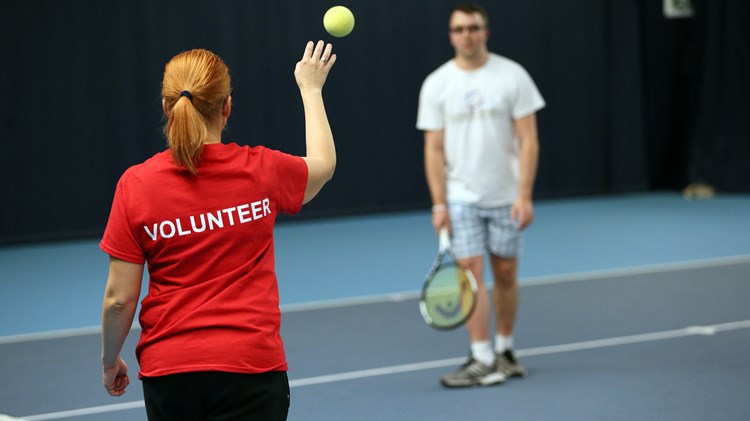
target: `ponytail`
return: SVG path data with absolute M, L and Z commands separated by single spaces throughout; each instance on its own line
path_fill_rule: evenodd
M 166 64 L 162 89 L 163 103 L 167 121 L 164 127 L 164 134 L 167 139 L 172 158 L 178 168 L 186 170 L 192 174 L 197 174 L 197 169 L 208 133 L 207 124 L 220 117 L 224 102 L 232 89 L 227 67 L 221 59 L 210 51 L 198 49 L 184 52 L 176 56 Z
M 194 175 L 198 172 L 196 168 L 202 152 L 207 129 L 203 119 L 191 102 L 187 97 L 180 97 L 173 106 L 165 126 L 165 134 L 173 160 L 177 166 L 185 169 Z

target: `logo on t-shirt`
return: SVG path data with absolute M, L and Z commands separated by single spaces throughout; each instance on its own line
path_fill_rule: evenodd
M 483 98 L 480 92 L 473 89 L 465 93 L 464 98 L 465 104 L 468 110 L 468 114 L 473 114 L 480 110 L 483 104 Z
M 472 89 L 464 93 L 462 100 L 456 99 L 454 107 L 449 107 L 448 118 L 454 122 L 468 122 L 480 120 L 488 120 L 502 118 L 502 101 L 498 98 L 484 95 L 480 90 Z

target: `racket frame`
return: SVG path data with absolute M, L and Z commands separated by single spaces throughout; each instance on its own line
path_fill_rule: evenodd
M 462 325 L 470 318 L 473 313 L 476 306 L 477 287 L 477 282 L 472 272 L 467 268 L 461 266 L 450 248 L 450 243 L 449 234 L 446 228 L 442 228 L 439 233 L 439 248 L 438 253 L 424 281 L 420 296 L 419 305 L 420 312 L 426 324 L 438 330 L 450 330 Z M 443 262 L 448 256 L 458 269 L 463 271 L 469 281 L 472 295 L 472 302 L 471 307 L 465 315 L 455 323 L 448 325 L 437 325 L 429 314 L 426 301 L 427 290 L 435 275 L 443 266 Z

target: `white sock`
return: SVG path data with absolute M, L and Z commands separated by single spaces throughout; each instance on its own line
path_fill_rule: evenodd
M 489 341 L 483 341 L 479 342 L 471 342 L 471 349 L 472 357 L 483 364 L 490 366 L 494 363 L 494 355 Z
M 498 333 L 495 336 L 495 352 L 499 353 L 503 353 L 505 351 L 509 349 L 513 349 L 513 336 L 505 336 Z

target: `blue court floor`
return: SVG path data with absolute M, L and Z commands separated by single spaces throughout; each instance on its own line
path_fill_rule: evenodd
M 531 376 L 496 387 L 453 391 L 440 388 L 437 379 L 463 362 L 468 348 L 464 331 L 437 332 L 425 327 L 418 314 L 415 297 L 435 253 L 436 243 L 427 211 L 282 223 L 277 228 L 277 263 L 292 391 L 291 420 L 394 420 L 466 418 L 470 407 L 478 419 L 741 419 L 750 411 L 746 395 L 750 381 L 750 195 L 730 195 L 703 201 L 685 201 L 676 192 L 544 201 L 536 203 L 536 223 L 528 230 L 520 270 L 522 301 L 516 338 L 518 354 L 530 370 Z M 0 248 L 0 413 L 28 419 L 117 420 L 145 420 L 139 382 L 121 399 L 110 398 L 100 386 L 98 327 L 107 260 L 95 239 Z M 138 369 L 132 351 L 138 336 L 135 330 L 126 345 L 125 355 L 133 371 Z

